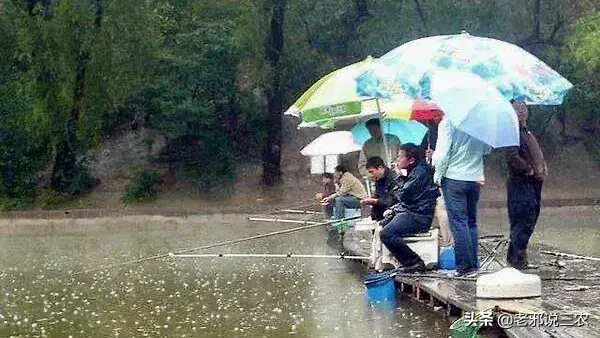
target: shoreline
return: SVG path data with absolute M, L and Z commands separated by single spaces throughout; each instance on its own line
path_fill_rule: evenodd
M 176 217 L 187 217 L 197 215 L 228 214 L 252 214 L 269 213 L 276 209 L 293 208 L 288 204 L 272 204 L 266 203 L 243 205 L 232 205 L 228 203 L 224 203 L 220 205 L 214 205 L 212 202 L 211 205 L 201 205 L 191 208 L 179 208 L 144 206 L 137 206 L 117 208 L 54 209 L 46 210 L 29 210 L 7 211 L 0 213 L 0 219 L 69 219 L 115 217 L 126 216 L 153 216 Z M 548 199 L 542 200 L 542 207 L 549 208 L 571 207 L 578 206 L 596 206 L 600 205 L 600 197 L 596 198 L 580 198 Z M 506 208 L 506 201 L 500 200 L 484 200 L 479 203 L 479 209 L 501 209 Z

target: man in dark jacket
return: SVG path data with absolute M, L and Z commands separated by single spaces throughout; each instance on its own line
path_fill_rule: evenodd
M 507 260 L 510 265 L 518 269 L 535 268 L 527 261 L 527 247 L 531 236 L 534 230 L 540 211 L 542 185 L 547 173 L 547 168 L 541 148 L 535 137 L 527 128 L 528 111 L 526 105 L 521 103 L 512 103 L 519 119 L 520 129 L 520 143 L 519 147 L 506 148 L 505 155 L 509 171 L 509 177 L 507 183 L 507 203 L 509 219 L 511 229 Z
M 405 243 L 402 237 L 412 234 L 426 231 L 430 228 L 437 199 L 440 195 L 439 190 L 433 183 L 433 170 L 423 159 L 420 148 L 413 144 L 409 143 L 401 146 L 399 151 L 396 165 L 396 169 L 406 169 L 407 177 L 399 177 L 403 182 L 399 184 L 400 188 L 395 192 L 398 203 L 386 211 L 386 217 L 380 224 L 384 226 L 380 234 L 381 241 L 394 255 L 402 265 L 402 270 L 406 272 L 423 271 L 425 267 L 423 260 Z
M 361 204 L 371 206 L 371 216 L 372 220 L 378 221 L 382 220 L 384 211 L 393 205 L 397 202 L 392 192 L 397 188 L 397 184 L 395 180 L 395 175 L 393 171 L 386 167 L 384 161 L 379 157 L 370 157 L 365 164 L 369 174 L 375 181 L 375 196 L 361 200 Z

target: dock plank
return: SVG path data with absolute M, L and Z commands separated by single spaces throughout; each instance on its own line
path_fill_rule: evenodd
M 535 272 L 542 278 L 542 297 L 523 299 L 490 300 L 476 298 L 476 281 L 450 279 L 442 275 L 438 278 L 413 275 L 400 275 L 396 277 L 397 282 L 414 287 L 418 286 L 421 292 L 443 304 L 449 304 L 463 311 L 479 311 L 489 309 L 497 306 L 504 311 L 511 313 L 553 313 L 562 314 L 567 312 L 576 313 L 584 313 L 588 315 L 586 326 L 536 327 L 514 327 L 505 329 L 506 336 L 514 338 L 523 338 L 538 337 L 549 338 L 600 337 L 600 309 L 597 305 L 600 298 L 600 289 L 597 285 L 600 280 L 600 263 L 577 260 L 567 261 L 565 267 L 558 268 L 553 262 L 556 258 L 539 255 L 539 251 L 543 249 L 552 249 L 533 243 L 530 247 L 530 258 L 543 267 Z M 351 229 L 344 237 L 344 247 L 354 255 L 370 255 L 370 233 L 353 233 Z M 428 272 L 427 276 L 436 275 L 436 271 Z
M 438 280 L 428 277 L 421 278 L 415 277 L 397 276 L 397 282 L 408 284 L 414 287 L 418 286 L 421 290 L 444 302 L 451 304 L 465 311 L 481 311 L 493 308 L 497 306 L 501 309 L 509 309 L 509 312 L 530 313 L 556 312 L 557 313 L 566 311 L 564 307 L 550 301 L 545 301 L 540 298 L 520 299 L 478 299 L 475 295 L 475 283 L 466 281 Z M 599 332 L 590 327 L 578 327 L 563 326 L 559 327 L 514 327 L 505 329 L 505 333 L 510 337 L 515 338 L 543 337 L 548 338 L 599 337 Z

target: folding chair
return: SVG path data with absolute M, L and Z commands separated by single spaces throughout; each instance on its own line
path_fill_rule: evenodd
M 502 268 L 507 266 L 506 260 L 504 258 L 505 253 L 504 249 L 508 246 L 508 241 L 504 235 L 497 234 L 495 235 L 490 235 L 480 236 L 478 241 L 481 251 L 483 255 L 483 259 L 480 264 L 480 270 L 487 270 L 491 264 L 495 262 L 499 264 Z

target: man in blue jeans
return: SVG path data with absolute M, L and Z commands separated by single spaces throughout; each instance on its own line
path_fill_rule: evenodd
M 339 183 L 339 187 L 336 192 L 322 199 L 322 204 L 324 205 L 333 202 L 334 208 L 334 219 L 343 219 L 345 216 L 345 209 L 360 209 L 361 207 L 360 201 L 368 196 L 364 186 L 362 184 L 356 177 L 346 170 L 344 166 L 338 165 L 335 169 L 335 177 Z
M 435 151 L 432 158 L 432 162 L 435 167 L 434 182 L 442 187 L 451 229 L 455 243 L 456 275 L 461 276 L 475 276 L 479 267 L 478 256 L 478 244 L 477 211 L 481 185 L 484 181 L 484 171 L 483 156 L 491 152 L 491 147 L 454 127 L 448 119 L 444 118 L 438 128 L 438 137 Z
M 385 219 L 379 223 L 384 227 L 379 234 L 382 242 L 402 265 L 401 272 L 414 272 L 426 270 L 423 260 L 404 242 L 403 237 L 408 235 L 426 231 L 430 228 L 437 199 L 440 195 L 439 190 L 433 183 L 432 178 L 433 174 L 432 169 L 423 159 L 420 148 L 411 143 L 400 145 L 396 165 L 396 169 L 406 169 L 407 176 L 399 176 L 398 188 L 392 191 L 395 195 L 398 202 L 384 213 Z

